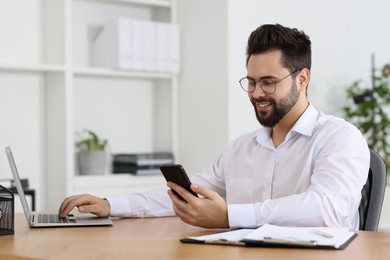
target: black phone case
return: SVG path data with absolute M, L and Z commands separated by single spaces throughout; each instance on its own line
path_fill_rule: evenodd
M 177 184 L 184 188 L 192 194 L 197 197 L 199 196 L 196 193 L 192 191 L 190 187 L 191 183 L 182 165 L 176 164 L 171 164 L 169 165 L 162 165 L 161 164 L 160 169 L 167 182 L 169 181 Z M 185 201 L 177 192 L 173 191 L 181 200 Z

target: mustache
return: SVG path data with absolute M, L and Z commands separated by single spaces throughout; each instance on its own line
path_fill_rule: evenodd
M 252 102 L 265 102 L 274 103 L 274 100 L 271 98 L 256 98 L 258 99 L 252 98 Z

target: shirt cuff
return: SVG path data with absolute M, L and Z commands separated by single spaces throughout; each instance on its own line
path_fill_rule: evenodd
M 228 210 L 229 224 L 230 228 L 253 228 L 257 227 L 256 222 L 256 218 L 255 214 L 254 205 L 252 204 L 229 204 L 228 206 Z
M 108 197 L 106 198 L 108 201 L 110 205 L 110 216 L 115 217 L 117 217 L 129 212 L 131 210 L 129 205 L 128 198 L 125 196 L 115 196 L 113 197 Z

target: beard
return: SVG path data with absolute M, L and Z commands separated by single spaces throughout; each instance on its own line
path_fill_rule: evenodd
M 256 116 L 257 119 L 262 126 L 272 128 L 281 121 L 284 117 L 294 106 L 297 102 L 299 98 L 300 94 L 294 81 L 292 87 L 288 94 L 279 101 L 277 104 L 274 99 L 270 98 L 266 99 L 266 98 L 257 99 L 257 100 L 252 99 L 251 101 L 254 107 Z M 266 112 L 257 111 L 256 106 L 256 102 L 270 102 L 274 106 L 274 110 L 270 114 Z

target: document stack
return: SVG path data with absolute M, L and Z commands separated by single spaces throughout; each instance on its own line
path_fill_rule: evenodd
M 163 164 L 170 164 L 174 163 L 173 154 L 168 152 L 158 152 L 156 153 L 151 153 L 129 154 L 115 154 L 113 160 L 113 173 L 129 173 L 137 175 L 161 174 L 160 167 Z
M 178 24 L 151 21 L 147 20 L 138 20 L 127 18 L 118 18 L 105 26 L 99 34 L 93 44 L 93 65 L 99 67 L 111 68 L 125 70 L 155 72 L 179 72 L 180 66 L 180 41 L 179 28 Z
M 209 235 L 190 237 L 179 240 L 183 243 L 212 244 L 257 247 L 288 247 L 334 249 L 344 249 L 357 235 L 357 234 L 345 228 L 321 227 L 289 227 L 266 224 L 255 229 L 237 229 L 225 232 L 222 232 Z

